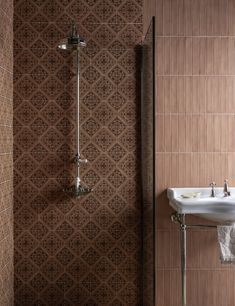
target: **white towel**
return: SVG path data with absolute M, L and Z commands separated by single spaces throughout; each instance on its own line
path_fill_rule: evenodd
M 228 263 L 235 264 L 235 223 L 228 226 L 222 225 L 217 226 L 218 238 L 219 245 L 220 249 L 220 254 L 221 262 L 224 263 Z

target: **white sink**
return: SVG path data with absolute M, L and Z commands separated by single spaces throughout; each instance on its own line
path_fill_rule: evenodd
M 211 192 L 211 188 L 207 188 L 168 188 L 167 193 L 168 198 L 170 202 L 170 206 L 177 212 L 180 214 L 195 214 L 207 219 L 210 220 L 222 223 L 228 223 L 235 222 L 235 188 L 229 188 L 229 192 L 230 190 L 232 196 L 224 197 L 222 187 L 215 187 L 215 197 L 210 196 Z M 192 198 L 183 198 L 182 195 L 190 192 L 201 194 L 196 197 Z

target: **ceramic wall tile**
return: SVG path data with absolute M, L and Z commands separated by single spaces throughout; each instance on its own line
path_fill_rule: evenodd
M 13 282 L 13 74 L 12 76 L 13 68 L 13 2 L 9 0 L 10 1 L 0 1 L 0 43 L 1 47 L 0 64 L 0 148 L 0 178 L 0 250 L 0 291 L 1 293 L 0 304 L 8 306 L 12 306 L 14 301 Z
M 220 0 L 197 1 L 185 0 L 172 1 L 154 0 L 144 2 L 144 7 L 155 7 L 157 28 L 156 41 L 156 131 L 157 151 L 156 155 L 157 191 L 156 199 L 157 207 L 157 226 L 159 231 L 169 237 L 178 230 L 178 226 L 171 224 L 170 216 L 172 212 L 167 199 L 165 190 L 169 187 L 195 186 L 207 186 L 212 181 L 216 181 L 217 185 L 222 186 L 224 178 L 228 178 L 232 186 L 235 176 L 233 164 L 234 160 L 234 130 L 235 126 L 234 115 L 234 65 L 235 59 L 233 46 L 235 26 L 233 17 L 235 5 L 233 0 L 224 2 Z M 193 305 L 218 306 L 222 304 L 228 306 L 233 305 L 234 301 L 232 282 L 224 289 L 220 296 L 216 295 L 221 281 L 225 283 L 235 277 L 232 268 L 222 266 L 219 261 L 216 231 L 193 231 L 188 233 L 188 303 Z M 158 268 L 157 305 L 171 305 L 170 295 L 177 297 L 177 292 L 172 290 L 171 284 L 165 285 L 166 276 L 175 272 L 179 283 L 180 278 L 173 268 L 168 266 L 172 241 L 166 249 L 163 234 L 157 244 L 157 249 L 162 250 L 158 256 Z M 207 224 L 207 221 L 197 217 L 189 217 L 187 222 Z M 145 8 L 143 19 L 145 23 L 144 28 L 147 28 L 151 15 Z M 180 299 L 175 298 L 173 305 L 180 305 Z M 174 279 L 168 278 L 171 283 Z
M 131 305 L 140 304 L 140 280 L 141 276 L 140 263 L 140 198 L 138 187 L 140 174 L 136 157 L 139 151 L 139 132 L 137 126 L 139 122 L 139 93 L 135 91 L 138 84 L 136 76 L 140 69 L 139 52 L 135 47 L 142 39 L 142 0 L 38 1 L 15 0 L 14 81 L 14 99 L 15 202 L 15 304 L 20 305 Z M 87 47 L 81 51 L 80 59 L 81 75 L 81 107 L 80 111 L 81 129 L 81 154 L 90 161 L 80 170 L 85 183 L 94 189 L 93 193 L 78 200 L 70 198 L 63 192 L 63 188 L 71 183 L 75 173 L 73 159 L 75 152 L 75 135 L 76 61 L 73 56 L 57 49 L 58 42 L 69 34 L 72 20 L 78 21 L 79 34 L 87 40 Z

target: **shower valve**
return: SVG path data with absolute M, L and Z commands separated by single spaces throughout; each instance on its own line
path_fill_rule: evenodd
M 79 157 L 78 162 L 79 163 L 87 163 L 89 161 L 86 159 L 80 159 Z
M 88 160 L 86 159 L 81 159 L 79 155 L 76 155 L 74 161 L 75 163 L 79 165 L 79 164 L 83 164 L 88 162 Z

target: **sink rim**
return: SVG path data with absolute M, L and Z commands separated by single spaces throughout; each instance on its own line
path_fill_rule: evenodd
M 223 197 L 223 187 L 216 187 L 215 190 L 218 196 L 214 198 L 210 196 L 211 188 L 207 187 L 185 187 L 183 188 L 179 187 L 174 188 L 167 188 L 167 196 L 169 200 L 170 206 L 177 212 L 181 214 L 192 214 L 199 215 L 203 218 L 218 222 L 235 222 L 235 187 L 228 188 L 230 189 L 232 195 L 229 197 Z M 187 192 L 201 192 L 201 195 L 199 197 L 187 199 L 183 198 L 180 198 L 180 194 L 184 193 Z

